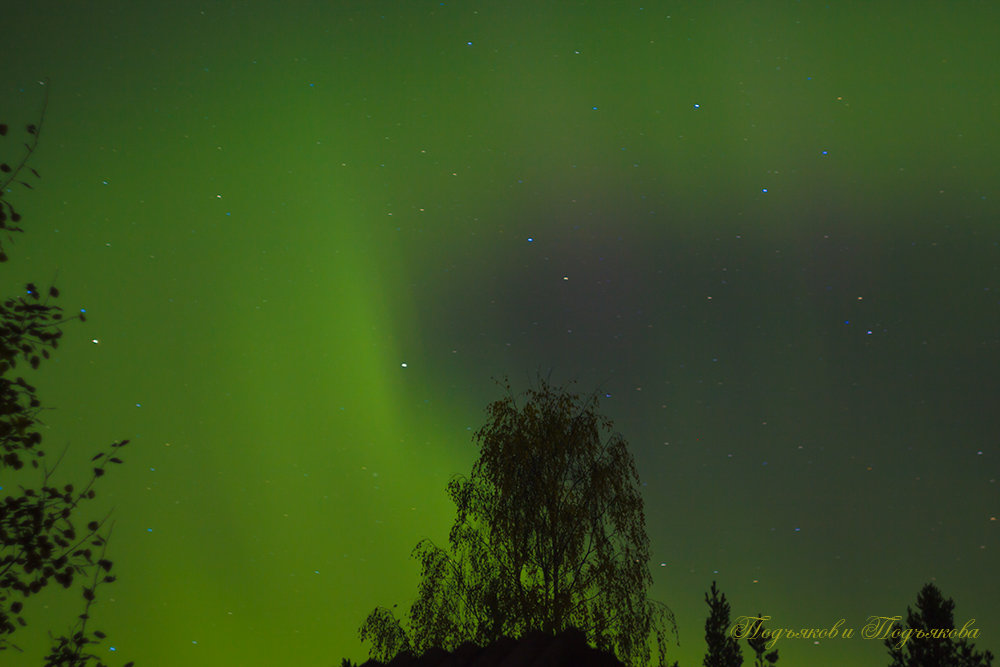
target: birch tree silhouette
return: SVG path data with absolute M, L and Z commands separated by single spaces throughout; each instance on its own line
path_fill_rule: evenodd
M 626 440 L 612 430 L 612 422 L 599 414 L 597 396 L 583 398 L 539 379 L 539 385 L 517 398 L 505 382 L 505 397 L 487 407 L 488 421 L 474 436 L 481 453 L 469 476 L 452 478 L 446 490 L 458 509 L 447 550 L 423 539 L 412 552 L 421 565 L 421 581 L 405 627 L 389 608 L 379 607 L 370 613 L 359 631 L 362 641 L 372 641 L 371 656 L 384 661 L 401 652 L 421 653 L 434 647 L 452 650 L 467 640 L 483 645 L 504 636 L 519 637 L 534 629 L 554 634 L 572 626 L 584 632 L 591 645 L 613 653 L 626 664 L 646 665 L 651 655 L 650 639 L 656 640 L 658 664 L 665 665 L 668 631 L 677 629 L 672 612 L 664 604 L 648 599 L 645 593 L 652 580 L 648 567 L 649 548 L 638 474 Z

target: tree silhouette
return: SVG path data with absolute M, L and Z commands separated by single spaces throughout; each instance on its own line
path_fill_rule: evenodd
M 747 641 L 755 655 L 754 667 L 766 667 L 777 663 L 779 657 L 777 649 L 767 653 L 767 644 L 769 640 L 766 634 L 766 627 L 761 623 L 754 627 L 754 632 L 746 637 Z M 763 612 L 758 612 L 757 618 L 764 618 Z
M 891 632 L 884 641 L 891 659 L 890 667 L 990 667 L 994 656 L 989 650 L 984 653 L 977 652 L 967 638 L 954 639 L 946 636 L 933 636 L 933 631 L 954 629 L 953 611 L 956 603 L 951 599 L 945 600 L 939 589 L 933 583 L 927 583 L 918 594 L 916 612 L 907 607 L 907 629 L 895 623 Z M 913 632 L 907 637 L 894 632 L 904 633 L 908 630 Z M 930 636 L 918 637 L 922 633 L 930 633 Z
M 649 637 L 655 637 L 659 664 L 664 665 L 668 626 L 677 634 L 673 615 L 665 605 L 648 599 L 645 592 L 653 580 L 648 569 L 649 550 L 639 478 L 625 439 L 612 431 L 612 422 L 599 414 L 596 396 L 585 399 L 539 379 L 539 387 L 527 390 L 520 402 L 505 382 L 505 397 L 487 406 L 488 422 L 473 436 L 481 450 L 469 476 L 451 479 L 446 490 L 457 507 L 457 517 L 449 535 L 448 552 L 425 539 L 412 552 L 422 568 L 418 596 L 409 611 L 408 631 L 389 609 L 380 607 L 371 612 L 359 630 L 362 641 L 372 640 L 371 656 L 384 661 L 401 652 L 421 653 L 433 647 L 452 650 L 467 640 L 483 646 L 503 636 L 519 637 L 534 629 L 553 634 L 574 626 L 582 631 L 593 646 L 613 653 L 626 664 L 646 664 L 651 656 Z
M 122 463 L 114 454 L 128 441 L 115 442 L 91 459 L 95 464 L 87 484 L 81 489 L 55 483 L 54 476 L 59 461 L 48 467 L 39 430 L 41 405 L 34 387 L 21 375 L 11 377 L 25 365 L 34 370 L 57 348 L 62 332 L 59 325 L 71 319 L 85 320 L 83 313 L 64 319 L 61 308 L 50 303 L 60 294 L 53 285 L 43 292 L 29 282 L 23 294 L 5 299 L 0 308 L 0 465 L 6 487 L 15 479 L 29 482 L 25 475 L 40 476 L 37 485 L 18 484 L 19 492 L 5 497 L 0 504 L 0 650 L 21 650 L 10 638 L 20 628 L 26 626 L 24 603 L 54 581 L 67 589 L 82 579 L 83 610 L 68 633 L 55 637 L 44 663 L 46 667 L 84 667 L 94 661 L 100 667 L 105 664 L 90 650 L 107 636 L 101 631 L 87 628 L 97 586 L 114 581 L 111 561 L 104 557 L 111 526 L 105 527 L 106 519 L 88 521 L 85 530 L 76 530 L 80 504 L 95 497 L 95 481 L 105 473 L 105 463 Z M 7 262 L 2 240 L 13 241 L 12 233 L 24 232 L 18 225 L 21 217 L 7 198 L 10 186 L 15 182 L 29 189 L 33 186 L 23 179 L 27 170 L 37 179 L 40 175 L 27 164 L 37 145 L 47 102 L 47 96 L 38 123 L 25 127 L 31 140 L 16 166 L 0 161 L 0 228 L 5 238 L 0 240 L 0 262 Z M 7 136 L 8 125 L 0 123 L 0 136 Z
M 724 594 L 719 591 L 714 580 L 710 592 L 705 594 L 705 600 L 709 607 L 710 612 L 705 624 L 705 635 L 708 649 L 703 662 L 704 667 L 741 667 L 743 658 L 737 639 L 730 633 L 730 606 Z

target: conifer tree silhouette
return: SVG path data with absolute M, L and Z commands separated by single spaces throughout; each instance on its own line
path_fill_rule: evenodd
M 746 636 L 747 642 L 755 654 L 755 658 L 754 667 L 766 667 L 777 663 L 779 657 L 777 649 L 767 652 L 767 646 L 769 640 L 766 634 L 766 629 L 762 622 L 754 628 L 754 634 Z M 764 618 L 763 613 L 758 612 L 757 618 Z
M 705 594 L 705 599 L 710 611 L 705 623 L 705 635 L 707 646 L 707 652 L 703 662 L 704 667 L 742 667 L 743 657 L 738 642 L 731 634 L 730 619 L 730 606 L 726 599 L 725 594 L 719 591 L 714 580 L 710 592 Z
M 903 636 L 894 636 L 890 633 L 884 641 L 891 660 L 888 667 L 991 667 L 994 655 L 989 651 L 977 652 L 973 644 L 967 638 L 955 639 L 945 636 L 917 637 L 918 632 L 936 634 L 932 631 L 948 630 L 955 627 L 953 613 L 955 605 L 953 599 L 945 599 L 939 589 L 932 583 L 926 583 L 918 594 L 915 611 L 907 607 L 907 627 L 894 624 L 893 631 L 914 631 L 903 643 Z

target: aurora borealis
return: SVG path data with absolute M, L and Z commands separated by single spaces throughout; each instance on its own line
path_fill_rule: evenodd
M 36 120 L 46 78 L 50 101 L 34 166 L 43 178 L 8 195 L 25 217 L 2 271 L 5 296 L 26 281 L 58 284 L 65 310 L 87 309 L 88 322 L 69 324 L 58 354 L 34 377 L 44 406 L 48 450 L 70 446 L 63 472 L 85 471 L 88 457 L 114 439 L 132 440 L 98 490 L 100 509 L 115 508 L 110 550 L 119 581 L 100 590 L 93 616 L 119 657 L 141 666 L 330 665 L 366 657 L 356 629 L 375 605 L 406 607 L 415 596 L 418 568 L 408 553 L 423 536 L 443 545 L 454 516 L 444 485 L 477 457 L 471 436 L 501 391 L 491 378 L 506 376 L 521 390 L 539 373 L 601 396 L 601 408 L 631 445 L 644 487 L 654 596 L 678 615 L 681 667 L 702 664 L 706 592 L 715 579 L 738 615 L 763 611 L 782 627 L 862 626 L 871 615 L 904 615 L 926 581 L 956 600 L 956 623 L 975 618 L 980 649 L 1000 649 L 998 373 L 1000 367 L 999 10 L 994 3 L 792 2 L 132 2 L 35 0 L 5 7 L 0 117 L 12 127 L 0 150 L 18 156 L 19 128 Z M 881 641 L 780 641 L 781 665 L 886 665 Z M 79 610 L 73 605 L 28 609 L 29 627 L 14 640 L 39 656 L 47 627 L 62 630 Z

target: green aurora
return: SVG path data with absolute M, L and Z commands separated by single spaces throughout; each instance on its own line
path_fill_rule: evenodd
M 101 508 L 115 508 L 110 553 L 120 580 L 100 590 L 94 616 L 116 654 L 141 666 L 331 665 L 367 656 L 356 629 L 374 605 L 406 607 L 415 595 L 418 569 L 408 553 L 423 536 L 444 545 L 454 512 L 443 491 L 450 476 L 467 472 L 477 453 L 471 437 L 501 390 L 490 378 L 507 376 L 521 389 L 539 372 L 602 394 L 601 407 L 630 443 L 644 484 L 655 596 L 676 611 L 681 643 L 672 657 L 691 667 L 704 655 L 705 592 L 716 579 L 738 615 L 765 612 L 774 627 L 862 626 L 871 615 L 902 615 L 928 580 L 956 601 L 956 622 L 976 619 L 980 649 L 1000 647 L 998 414 L 1000 351 L 1000 87 L 1000 7 L 988 2 L 221 2 L 31 1 L 5 6 L 0 115 L 13 128 L 0 149 L 17 154 L 19 127 L 36 120 L 47 78 L 50 101 L 34 166 L 43 174 L 34 189 L 11 192 L 25 225 L 3 267 L 5 295 L 28 280 L 59 285 L 64 309 L 86 308 L 89 321 L 69 325 L 58 356 L 37 375 L 50 451 L 71 445 L 63 473 L 83 475 L 88 457 L 111 440 L 131 438 L 120 465 L 99 486 Z M 880 641 L 781 640 L 781 665 L 887 665 Z M 14 640 L 39 656 L 49 628 L 61 631 L 80 610 L 48 595 Z

